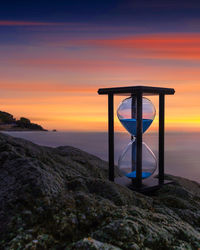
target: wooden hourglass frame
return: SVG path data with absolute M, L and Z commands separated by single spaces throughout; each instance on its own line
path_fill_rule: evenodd
M 170 181 L 164 179 L 164 135 L 165 101 L 165 95 L 173 95 L 176 91 L 172 88 L 151 87 L 147 86 L 130 86 L 128 87 L 104 88 L 98 89 L 98 94 L 103 95 L 108 95 L 108 151 L 109 173 L 109 180 L 117 183 L 121 185 L 125 185 L 134 190 L 145 193 L 151 192 L 161 187 L 162 185 L 170 183 Z M 129 96 L 134 96 L 136 99 L 136 112 L 137 116 L 136 118 L 137 122 L 136 129 L 136 177 L 134 185 L 133 185 L 132 181 L 127 178 L 115 178 L 114 171 L 114 106 L 114 95 Z M 159 130 L 158 153 L 158 178 L 150 178 L 142 181 L 142 138 L 143 134 L 142 127 L 142 96 L 149 96 L 152 95 L 159 95 Z

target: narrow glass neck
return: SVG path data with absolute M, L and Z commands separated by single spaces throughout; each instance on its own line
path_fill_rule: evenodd
M 136 139 L 136 137 L 132 135 L 131 136 L 131 140 L 133 143 Z

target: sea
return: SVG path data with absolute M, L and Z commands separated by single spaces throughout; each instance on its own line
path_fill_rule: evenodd
M 192 132 L 191 133 L 183 132 L 178 133 L 176 132 L 167 132 L 165 135 L 165 172 L 170 174 L 187 178 L 196 181 L 200 183 L 200 133 Z M 40 131 L 42 132 L 35 131 L 17 132 L 11 131 L 13 132 L 3 132 L 5 133 L 18 138 L 23 138 L 37 144 L 46 146 L 55 147 L 67 145 L 75 147 L 95 155 L 104 160 L 108 161 L 108 137 L 107 133 L 103 132 L 49 132 L 51 131 L 46 132 Z M 126 133 L 115 133 L 115 164 L 118 164 L 118 159 L 124 149 L 130 141 L 130 135 Z M 144 142 L 149 146 L 154 153 L 157 158 L 158 154 L 158 137 L 157 133 L 146 133 L 143 137 Z

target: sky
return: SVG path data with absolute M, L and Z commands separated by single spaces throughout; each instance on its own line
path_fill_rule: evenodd
M 166 96 L 166 130 L 171 131 L 200 131 L 200 13 L 200 1 L 169 1 L 145 0 L 139 1 L 123 0 L 91 1 L 87 0 L 65 1 L 8 1 L 1 1 L 0 17 L 0 110 L 11 113 L 17 118 L 24 116 L 48 129 L 53 129 L 71 131 L 107 131 L 107 97 L 97 95 L 97 89 L 105 87 L 134 86 L 139 85 L 174 88 L 176 92 L 174 96 Z M 125 131 L 115 116 L 115 125 L 116 131 Z M 115 111 L 120 101 L 125 97 L 116 97 L 115 102 Z M 151 130 L 157 130 L 157 116 Z M 157 108 L 158 100 L 154 97 L 150 98 Z

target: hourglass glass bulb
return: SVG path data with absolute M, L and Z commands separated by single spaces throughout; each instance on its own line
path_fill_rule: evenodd
M 136 178 L 136 141 L 132 140 L 127 146 L 120 157 L 118 162 L 118 166 L 120 171 L 122 175 L 124 175 L 129 178 L 132 179 Z M 142 156 L 143 154 L 142 161 L 142 179 L 145 179 L 151 176 L 155 171 L 157 167 L 157 162 L 156 158 L 154 154 L 148 146 L 143 142 L 142 145 Z
M 136 134 L 136 118 L 137 120 L 136 107 L 137 103 L 136 102 L 136 98 L 134 97 L 130 97 L 128 98 L 127 98 L 121 102 L 117 110 L 117 115 L 120 121 L 124 127 L 131 135 L 135 136 Z M 143 128 L 143 132 L 145 132 L 149 127 L 154 119 L 156 112 L 155 108 L 152 102 L 148 99 L 144 97 L 142 99 L 142 116 Z

